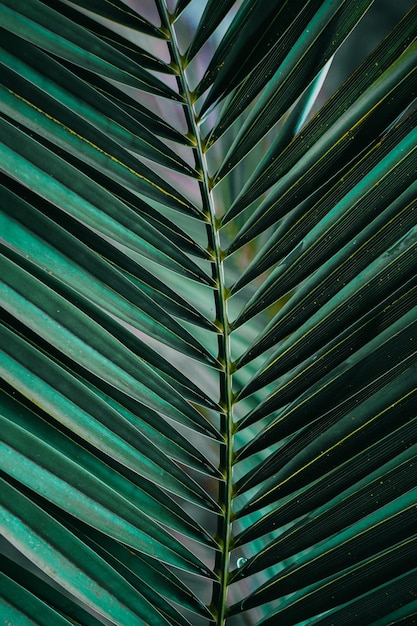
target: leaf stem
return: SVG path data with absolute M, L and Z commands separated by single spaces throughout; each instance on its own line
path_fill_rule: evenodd
M 219 222 L 216 214 L 206 157 L 200 132 L 198 118 L 182 61 L 176 41 L 176 36 L 164 0 L 159 0 L 158 4 L 163 25 L 170 31 L 170 39 L 168 43 L 172 60 L 179 69 L 177 79 L 180 92 L 186 100 L 184 111 L 189 132 L 197 142 L 193 149 L 196 169 L 202 173 L 199 183 L 203 207 L 208 219 L 206 227 L 209 250 L 213 251 L 212 276 L 215 282 L 214 297 L 217 324 L 221 331 L 218 336 L 218 359 L 223 365 L 219 381 L 220 405 L 223 410 L 220 416 L 220 430 L 225 440 L 220 449 L 219 467 L 225 480 L 220 482 L 218 498 L 224 514 L 218 518 L 217 535 L 220 549 L 216 554 L 214 567 L 219 581 L 214 584 L 211 607 L 214 617 L 212 626 L 224 626 L 227 614 L 227 596 L 229 573 L 229 566 L 232 537 L 231 531 L 232 517 L 233 481 L 233 439 L 234 435 L 233 414 L 232 363 L 230 345 L 230 329 L 228 317 L 227 296 L 228 292 L 225 284 L 223 258 L 220 239 Z

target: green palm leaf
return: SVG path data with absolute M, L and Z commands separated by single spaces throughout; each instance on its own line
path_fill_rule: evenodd
M 338 64 L 338 50 L 374 3 L 337 0 L 212 2 L 65 0 L 0 0 L 1 37 L 0 52 L 0 528 L 0 618 L 14 624 L 218 625 L 257 624 L 381 624 L 411 623 L 416 614 L 417 398 L 417 305 L 416 7 L 411 8 L 329 97 L 326 85 Z

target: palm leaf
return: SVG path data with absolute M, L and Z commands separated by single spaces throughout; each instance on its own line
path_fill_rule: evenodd
M 0 615 L 8 622 L 34 624 L 243 624 L 351 624 L 358 616 L 367 624 L 409 623 L 417 613 L 415 567 L 417 484 L 416 290 L 417 228 L 416 191 L 416 6 L 400 20 L 329 98 L 322 95 L 338 61 L 337 51 L 372 6 L 369 0 L 353 4 L 343 0 L 206 2 L 156 0 L 130 6 L 119 0 L 28 0 L 23 3 L 1 0 L 0 158 L 0 521 L 2 536 Z

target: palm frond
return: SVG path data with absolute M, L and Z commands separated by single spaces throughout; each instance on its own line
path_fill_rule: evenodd
M 233 2 L 65 0 L 1 0 L 0 145 L 0 531 L 0 616 L 10 623 L 155 625 L 320 624 L 403 624 L 416 616 L 416 540 L 417 369 L 416 46 L 417 8 L 412 7 L 329 97 L 324 95 L 343 43 L 375 3 L 320 0 L 272 3 L 268 0 Z

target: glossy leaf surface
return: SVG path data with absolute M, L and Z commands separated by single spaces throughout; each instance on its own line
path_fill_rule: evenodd
M 369 23 L 376 24 L 381 2 L 335 0 L 282 1 L 96 0 L 0 0 L 0 528 L 0 615 L 13 624 L 40 624 L 220 626 L 294 624 L 351 625 L 360 617 L 371 625 L 411 623 L 416 613 L 417 393 L 416 47 L 417 9 L 395 6 L 396 16 L 366 52 Z M 339 65 L 349 47 L 363 52 L 348 70 Z

